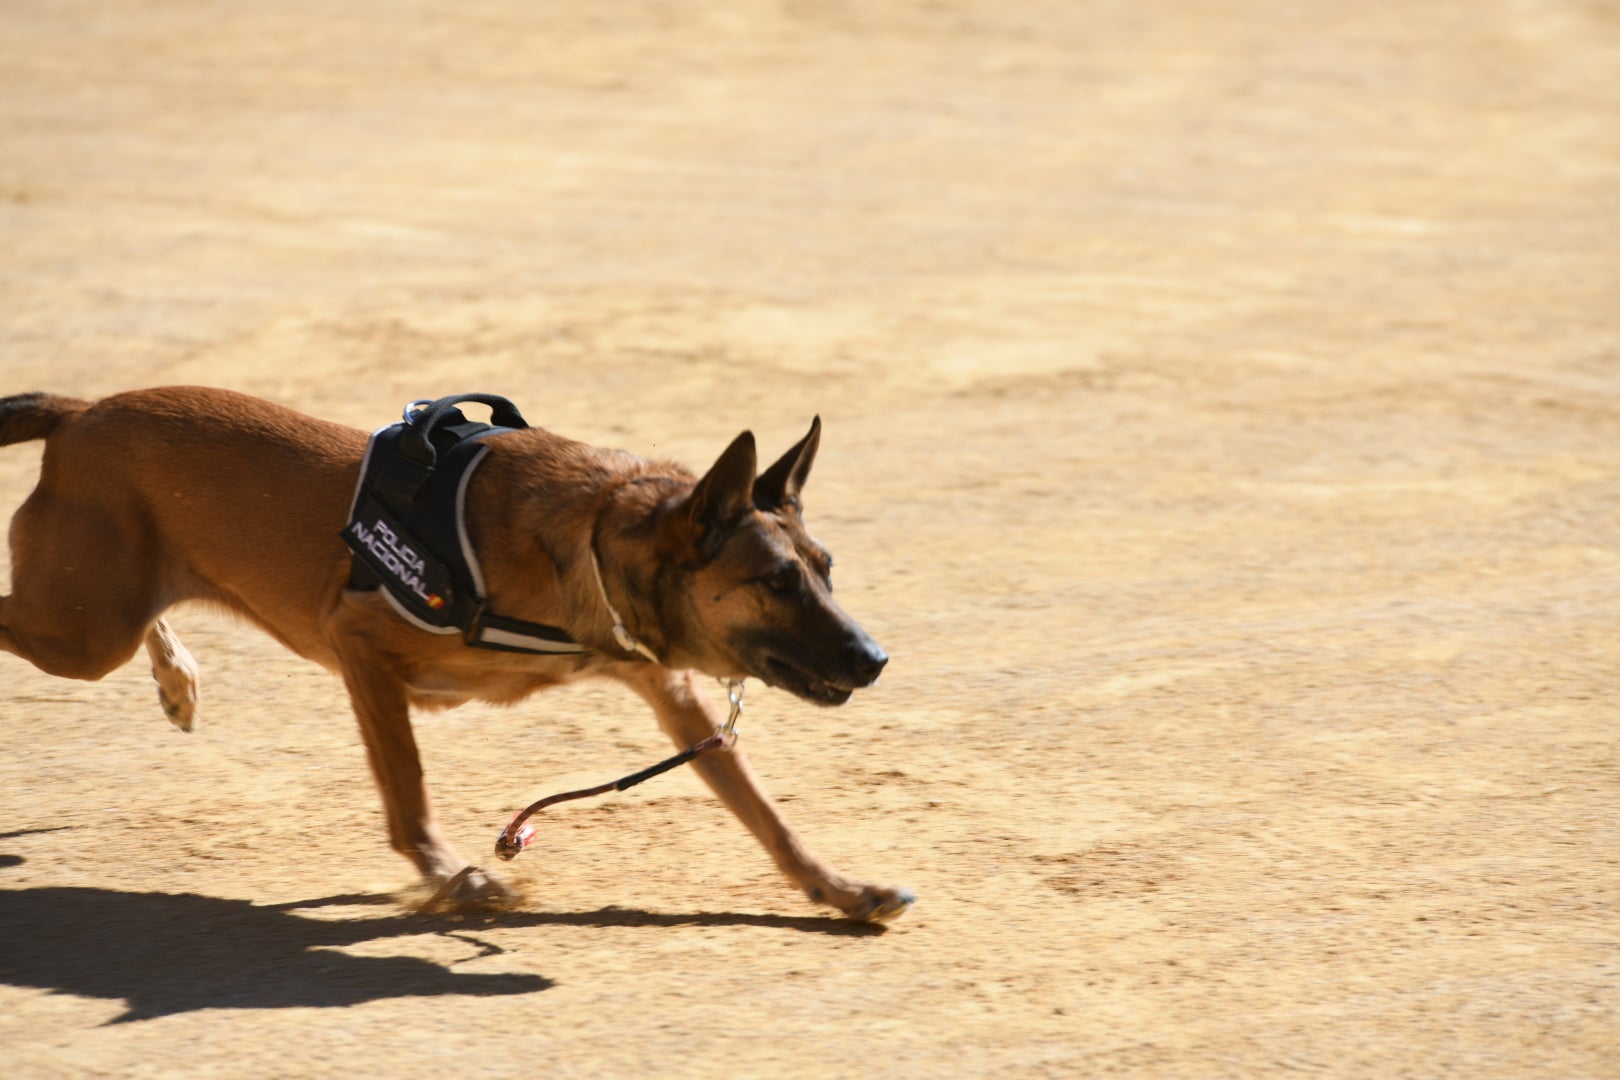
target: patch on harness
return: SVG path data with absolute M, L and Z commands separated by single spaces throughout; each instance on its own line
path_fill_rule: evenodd
M 444 626 L 455 614 L 450 602 L 456 594 L 448 567 L 442 562 L 425 554 L 426 548 L 413 543 L 409 529 L 385 509 L 375 495 L 363 486 L 355 505 L 352 522 L 343 537 L 351 550 L 385 585 L 393 596 L 406 604 L 414 615 L 436 626 Z

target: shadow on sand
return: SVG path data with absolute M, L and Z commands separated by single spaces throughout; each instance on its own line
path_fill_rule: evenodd
M 0 983 L 126 1001 L 128 1008 L 114 1023 L 148 1019 L 205 1008 L 337 1007 L 388 998 L 458 994 L 480 996 L 532 993 L 553 986 L 550 979 L 528 974 L 458 974 L 443 966 L 413 957 L 355 957 L 332 949 L 387 935 L 433 932 L 434 924 L 387 930 L 377 924 L 409 924 L 412 918 L 334 922 L 301 917 L 284 910 L 239 901 L 187 894 L 130 893 L 99 889 L 58 887 L 0 891 L 0 924 L 8 941 L 0 951 Z
M 476 947 L 467 961 L 506 951 L 474 936 L 478 931 L 544 926 L 616 927 L 747 926 L 836 934 L 879 934 L 882 930 L 836 919 L 723 913 L 667 914 L 610 908 L 578 913 L 513 912 L 467 916 L 416 914 L 337 920 L 306 917 L 296 912 L 320 907 L 393 904 L 389 896 L 337 896 L 273 906 L 191 894 L 134 893 L 92 888 L 47 887 L 0 891 L 0 983 L 127 1002 L 127 1011 L 111 1023 L 145 1020 L 205 1008 L 341 1007 L 386 998 L 449 995 L 493 996 L 535 993 L 555 985 L 551 979 L 531 974 L 460 974 L 445 966 L 415 957 L 358 957 L 334 949 L 386 938 L 438 933 Z

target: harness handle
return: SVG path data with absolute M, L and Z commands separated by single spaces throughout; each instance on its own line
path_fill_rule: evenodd
M 427 470 L 435 468 L 437 455 L 431 440 L 434 429 L 449 419 L 465 420 L 455 407 L 462 402 L 475 402 L 492 408 L 492 426 L 522 429 L 530 427 L 515 405 L 504 396 L 482 393 L 465 393 L 442 397 L 436 400 L 424 399 L 412 402 L 404 409 L 404 419 L 408 428 L 400 443 L 400 452 Z

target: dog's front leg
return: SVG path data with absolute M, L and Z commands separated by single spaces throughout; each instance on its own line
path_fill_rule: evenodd
M 884 921 L 901 916 L 915 900 L 908 890 L 848 878 L 824 863 L 784 821 L 774 800 L 763 790 L 739 746 L 702 756 L 692 763 L 707 784 L 765 847 L 783 873 L 814 901 L 829 904 L 855 920 Z M 673 672 L 648 666 L 636 669 L 626 680 L 652 705 L 661 726 L 679 746 L 689 746 L 714 733 L 724 717 L 699 691 L 691 672 Z
M 391 846 L 414 864 L 428 883 L 440 891 L 435 900 L 472 904 L 503 899 L 511 894 L 495 875 L 469 865 L 443 837 L 437 825 L 411 725 L 404 681 L 376 656 L 351 654 L 341 656 L 342 673 L 357 717 L 370 765 L 384 801 Z

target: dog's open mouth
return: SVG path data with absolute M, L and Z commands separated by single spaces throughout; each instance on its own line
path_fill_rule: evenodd
M 765 662 L 766 671 L 761 678 L 769 685 L 786 690 L 801 698 L 819 705 L 832 706 L 841 705 L 849 699 L 853 691 L 852 687 L 844 686 L 819 678 L 776 657 L 768 657 Z

